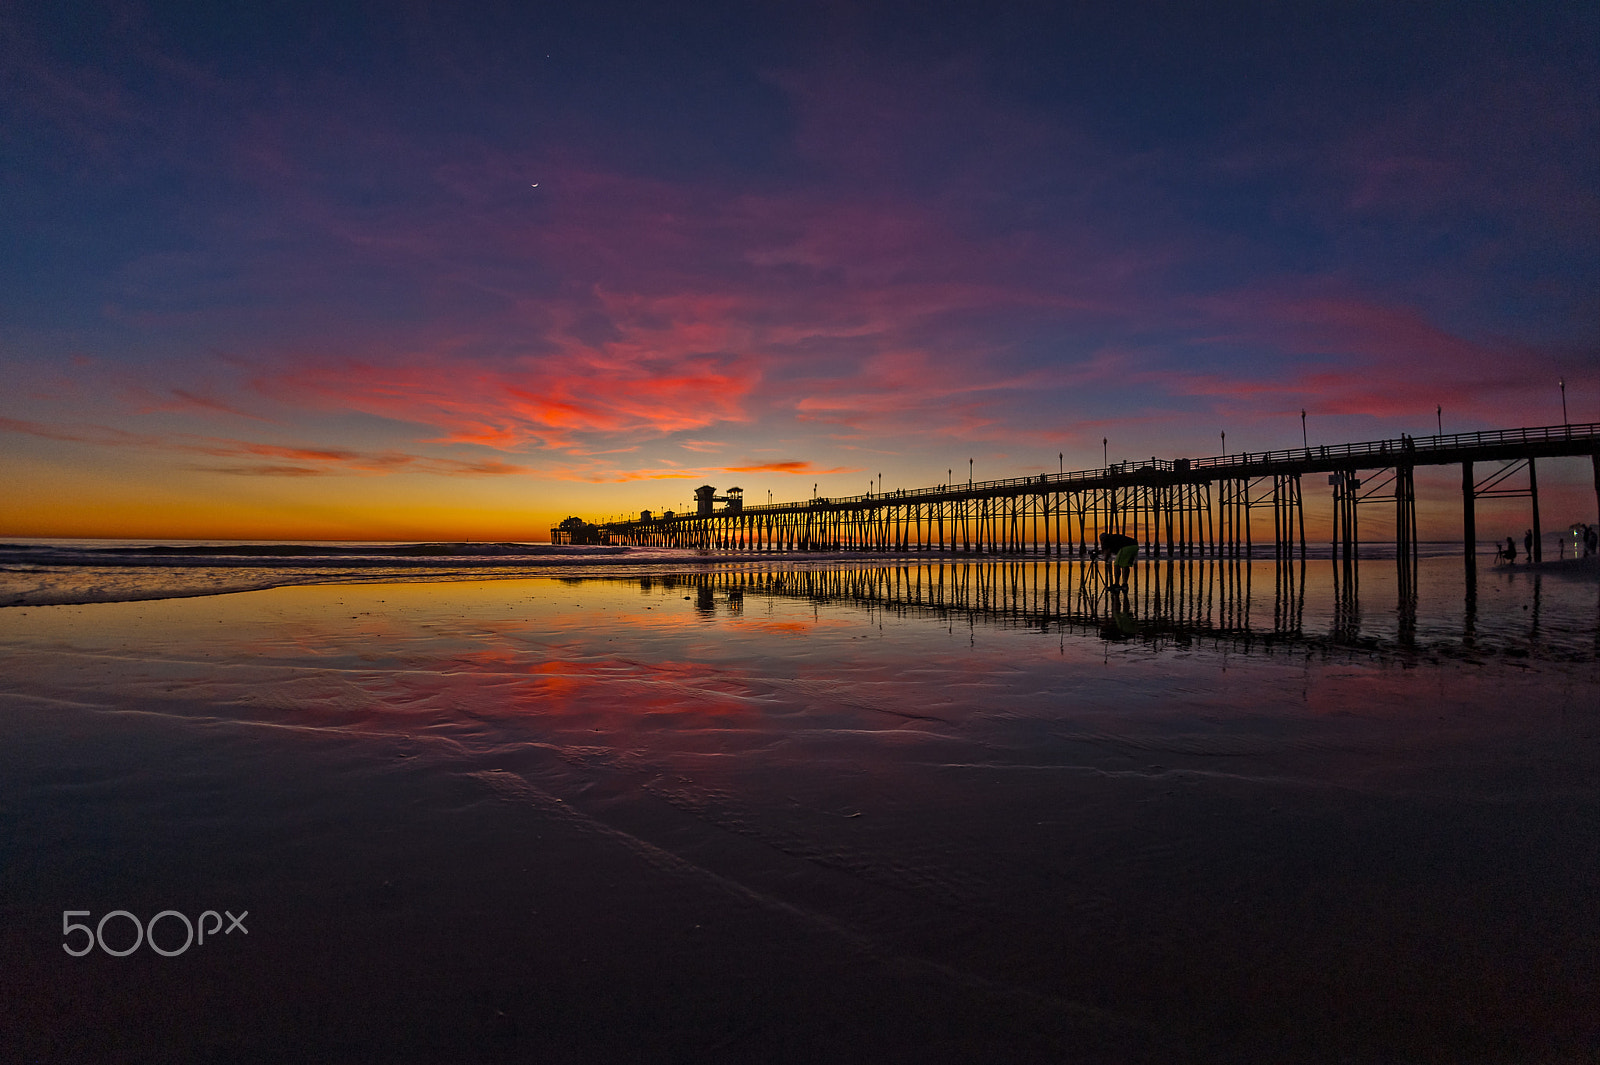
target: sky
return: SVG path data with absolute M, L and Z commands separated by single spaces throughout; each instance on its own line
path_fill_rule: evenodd
M 0 536 L 542 541 L 555 521 L 684 508 L 696 485 L 740 486 L 751 503 L 941 483 L 948 475 L 999 478 L 1136 458 L 1284 447 L 1313 444 L 1538 424 L 1573 422 L 1600 422 L 1600 8 L 1591 3 L 796 4 L 0 3 Z M 1541 466 L 1541 489 L 1579 518 L 1594 521 L 1588 462 Z M 1424 513 L 1444 533 L 1450 501 Z

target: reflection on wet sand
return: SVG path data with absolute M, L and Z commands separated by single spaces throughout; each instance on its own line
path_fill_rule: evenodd
M 830 603 L 846 603 L 939 619 L 961 618 L 991 624 L 1142 641 L 1157 646 L 1205 640 L 1243 650 L 1280 646 L 1404 653 L 1422 651 L 1452 655 L 1502 652 L 1557 657 L 1587 657 L 1600 642 L 1600 624 L 1584 627 L 1582 615 L 1569 616 L 1551 641 L 1541 629 L 1544 575 L 1536 571 L 1503 575 L 1502 591 L 1517 577 L 1525 581 L 1524 624 L 1502 618 L 1492 627 L 1501 640 L 1481 643 L 1478 622 L 1480 592 L 1471 585 L 1451 611 L 1452 586 L 1460 571 L 1446 559 L 1375 564 L 1364 613 L 1360 564 L 1215 559 L 1155 561 L 1133 567 L 1119 584 L 1106 564 L 1080 561 L 890 562 L 813 569 L 744 567 L 637 578 L 640 588 L 683 588 L 694 593 L 697 613 L 708 618 L 719 609 L 737 616 L 748 593 Z M 1435 593 L 1431 611 L 1420 615 L 1423 589 Z M 1373 611 L 1377 595 L 1394 605 Z

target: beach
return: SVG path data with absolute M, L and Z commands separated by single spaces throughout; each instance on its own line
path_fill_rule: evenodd
M 1357 584 L 1329 562 L 1142 563 L 1128 594 L 1113 594 L 1079 563 L 905 559 L 668 562 L 653 558 L 547 575 L 322 567 L 272 588 L 114 602 L 24 603 L 0 610 L 3 850 L 4 1057 L 32 1061 L 1582 1061 L 1600 1049 L 1599 736 L 1597 589 L 1588 578 L 1480 567 L 1476 596 L 1464 598 L 1459 558 L 1424 559 L 1409 592 L 1390 561 L 1363 562 Z M 244 926 L 168 956 L 145 945 L 116 957 L 162 911 L 241 914 Z M 94 922 L 119 909 L 83 957 L 62 919 Z M 183 923 L 169 916 L 150 933 L 166 951 L 183 942 Z

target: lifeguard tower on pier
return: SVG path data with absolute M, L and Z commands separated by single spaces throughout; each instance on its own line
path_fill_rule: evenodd
M 704 484 L 695 490 L 698 516 L 713 516 L 715 503 L 726 503 L 725 514 L 737 514 L 743 511 L 742 487 L 729 487 L 725 496 L 717 496 L 715 487 Z

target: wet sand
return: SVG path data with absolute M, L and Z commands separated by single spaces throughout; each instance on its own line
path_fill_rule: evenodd
M 1129 597 L 1124 627 L 1042 623 L 1022 608 L 1040 572 L 992 566 L 961 608 L 770 581 L 542 579 L 298 587 L 180 600 L 0 610 L 0 855 L 0 1057 L 44 1061 L 1585 1061 L 1600 1048 L 1600 725 L 1593 587 L 1486 573 L 1469 614 L 1442 563 L 1428 574 L 1415 608 L 1395 613 L 1391 569 L 1364 568 L 1359 608 L 1314 573 L 1287 628 L 1271 564 L 1256 564 L 1251 621 L 1220 612 L 1213 585 L 1208 624 L 1158 624 L 1159 599 Z M 176 956 L 63 952 L 62 910 L 249 912 L 247 933 L 217 936 Z M 114 949 L 134 934 L 121 918 L 106 928 Z

